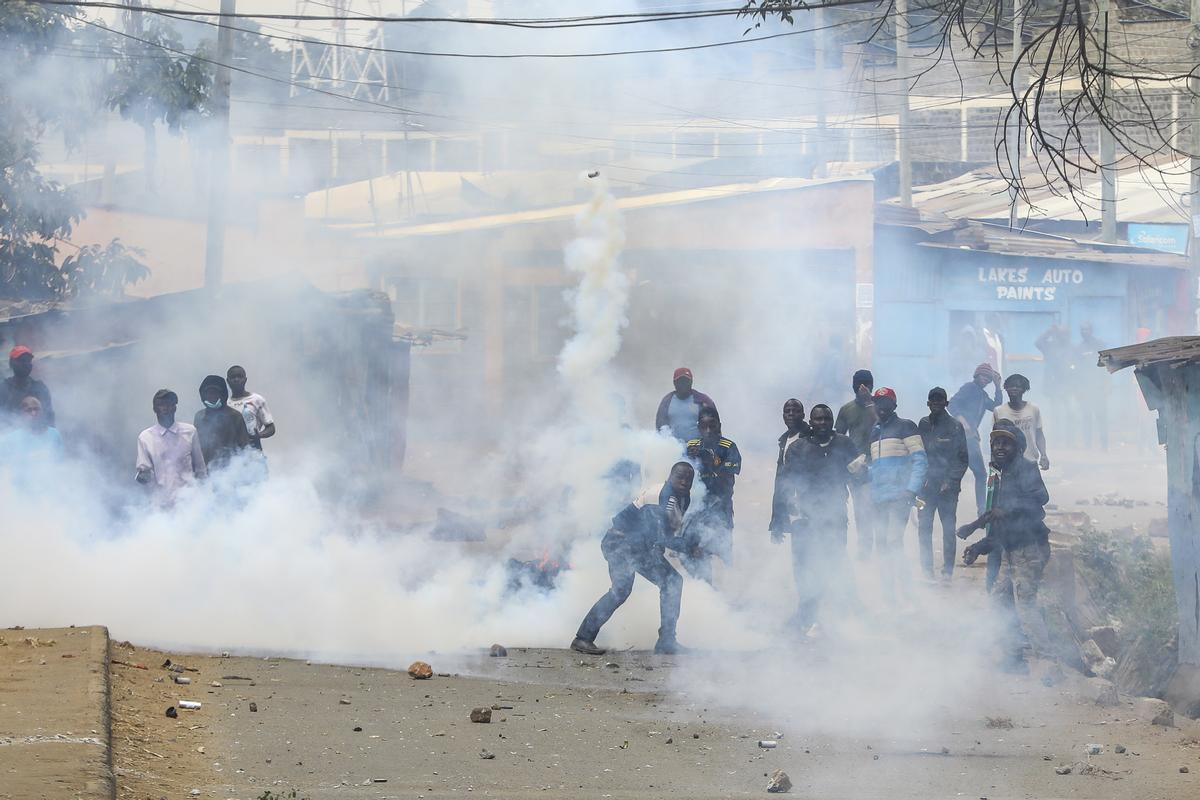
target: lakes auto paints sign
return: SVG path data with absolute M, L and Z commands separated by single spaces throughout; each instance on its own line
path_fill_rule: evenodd
M 983 267 L 977 267 L 977 281 L 994 291 L 995 300 L 1004 301 L 1028 301 L 1052 303 L 1057 300 L 1062 286 L 1078 287 L 1084 284 L 1086 279 L 1084 270 L 1075 268 Z

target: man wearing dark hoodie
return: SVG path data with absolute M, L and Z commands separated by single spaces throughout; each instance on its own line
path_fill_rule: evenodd
M 194 420 L 205 462 L 210 471 L 226 466 L 234 455 L 242 449 L 250 446 L 250 438 L 242 415 L 227 406 L 229 392 L 225 379 L 216 375 L 209 375 L 201 383 L 199 392 L 204 408 L 196 414 Z
M 1009 420 L 999 420 L 990 435 L 991 462 L 999 474 L 992 495 L 991 507 L 975 521 L 960 528 L 957 536 L 966 540 L 978 529 L 986 529 L 985 538 L 968 546 L 964 552 L 963 562 L 970 565 L 981 555 L 997 551 L 1003 551 L 1003 565 L 999 580 L 991 587 L 991 594 L 1006 619 L 1006 642 L 1010 667 L 1020 670 L 1023 666 L 1021 632 L 1026 636 L 1035 656 L 1054 660 L 1057 654 L 1036 599 L 1043 572 L 1050 556 L 1049 531 L 1044 521 L 1049 496 L 1037 464 L 1022 457 L 1026 447 L 1025 435 Z
M 648 489 L 613 518 L 611 527 L 600 544 L 607 563 L 612 587 L 592 606 L 579 628 L 570 649 L 589 655 L 601 655 L 606 651 L 595 644 L 595 639 L 602 627 L 630 596 L 637 573 L 658 586 L 660 591 L 660 627 L 655 653 L 674 654 L 686 651 L 676 640 L 676 628 L 680 610 L 683 578 L 664 556 L 666 546 L 676 546 L 684 515 L 690 503 L 690 493 L 695 474 L 694 467 L 685 461 L 672 466 L 667 482 L 657 492 Z
M 852 382 L 853 399 L 841 407 L 837 414 L 834 427 L 836 433 L 849 437 L 859 454 L 867 454 L 872 430 L 878 420 L 872 395 L 874 387 L 873 376 L 869 370 L 861 369 L 853 373 Z M 870 556 L 875 545 L 873 507 L 869 484 L 864 475 L 852 481 L 850 489 L 853 502 L 855 526 L 857 533 L 857 552 L 859 560 L 864 560 Z

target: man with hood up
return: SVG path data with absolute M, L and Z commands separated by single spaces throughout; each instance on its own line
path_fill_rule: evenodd
M 999 420 L 990 435 L 991 462 L 999 475 L 992 493 L 991 507 L 975 521 L 959 529 L 958 536 L 967 540 L 977 529 L 986 528 L 985 538 L 967 547 L 963 557 L 964 563 L 971 564 L 981 555 L 997 551 L 1003 551 L 1003 565 L 999 580 L 991 587 L 991 595 L 1006 618 L 1006 642 L 1010 668 L 1023 669 L 1021 632 L 1026 636 L 1035 656 L 1056 659 L 1056 651 L 1036 599 L 1043 572 L 1050 556 L 1049 531 L 1044 521 L 1049 496 L 1037 464 L 1023 457 L 1027 445 L 1024 434 L 1009 420 Z
M 208 375 L 201 383 L 199 391 L 204 408 L 196 414 L 194 420 L 205 462 L 211 470 L 226 466 L 234 455 L 250 445 L 250 438 L 242 415 L 227 406 L 229 392 L 225 379 L 216 375 Z

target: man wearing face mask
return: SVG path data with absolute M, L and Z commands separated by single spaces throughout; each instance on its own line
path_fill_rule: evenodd
M 866 455 L 869 448 L 871 432 L 877 420 L 876 411 L 872 394 L 874 387 L 873 375 L 869 370 L 861 369 L 854 372 L 852 379 L 853 399 L 842 406 L 835 418 L 835 431 L 850 438 L 860 453 Z M 864 476 L 851 483 L 851 491 L 857 535 L 857 556 L 861 561 L 869 558 L 875 546 L 875 523 L 873 517 L 874 507 L 870 496 L 869 483 Z
M 31 349 L 21 344 L 11 349 L 9 356 L 9 364 L 12 375 L 0 384 L 0 415 L 20 413 L 21 403 L 27 396 L 37 398 L 41 406 L 41 419 L 50 427 L 55 426 L 55 415 L 49 391 L 45 383 L 32 377 L 34 355 Z
M 227 406 L 228 390 L 225 379 L 216 375 L 209 375 L 201 383 L 199 392 L 204 408 L 196 414 L 194 420 L 205 461 L 211 471 L 227 465 L 233 456 L 243 449 L 250 446 L 250 438 L 242 415 Z
M 153 395 L 152 407 L 158 422 L 139 434 L 137 442 L 136 479 L 139 483 L 153 487 L 156 500 L 161 505 L 170 506 L 179 490 L 193 482 L 207 477 L 207 469 L 196 428 L 192 424 L 175 420 L 178 401 L 176 393 L 168 389 L 161 389 Z
M 925 481 L 928 463 L 921 436 L 915 423 L 896 414 L 897 400 L 895 391 L 885 387 L 874 392 L 874 402 L 878 420 L 872 432 L 868 455 L 871 495 L 874 506 L 881 575 L 885 599 L 895 599 L 897 582 L 905 592 L 912 577 L 903 567 L 903 538 L 911 509 Z

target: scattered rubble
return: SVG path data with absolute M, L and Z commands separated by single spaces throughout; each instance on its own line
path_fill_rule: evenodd
M 165 716 L 169 718 L 177 718 L 178 714 L 176 707 L 172 706 L 167 708 L 165 712 Z
M 777 746 L 777 741 L 771 740 L 759 740 L 757 744 L 759 748 L 766 749 L 775 749 Z
M 489 657 L 508 657 L 508 650 L 503 646 L 497 643 L 492 645 L 489 652 Z
M 257 713 L 258 709 L 256 702 L 249 702 L 249 711 L 253 713 Z
M 1174 712 L 1169 708 L 1155 715 L 1151 721 L 1152 725 L 1164 727 L 1175 727 Z
M 790 791 L 792 787 L 792 783 L 788 775 L 781 769 L 777 769 L 770 777 L 766 790 L 770 793 L 786 793 Z
M 351 705 L 351 700 L 350 700 L 346 698 L 340 698 L 338 702 L 340 706 L 341 705 Z
M 496 757 L 493 753 L 485 749 L 481 749 L 480 754 L 480 758 L 484 760 L 492 760 Z
M 1186 774 L 1190 772 L 1189 767 L 1185 766 L 1181 766 L 1179 769 L 1179 773 Z
M 492 711 L 490 707 L 476 707 L 470 713 L 470 721 L 474 723 L 491 723 Z
M 1095 626 L 1087 630 L 1087 635 L 1099 648 L 1105 656 L 1115 658 L 1120 656 L 1119 627 L 1115 625 Z
M 415 679 L 430 679 L 433 675 L 433 671 L 431 665 L 422 661 L 416 661 L 411 664 L 408 669 L 408 674 Z
M 1102 745 L 1097 743 L 1090 743 L 1086 745 L 1086 751 L 1088 755 L 1098 755 L 1102 753 L 1103 749 Z
M 1118 744 L 1114 748 L 1114 752 L 1117 754 L 1124 754 L 1127 752 L 1127 748 L 1123 745 Z
M 1084 695 L 1089 697 L 1095 704 L 1104 707 L 1117 707 L 1120 703 L 1120 698 L 1116 685 L 1110 680 L 1100 677 L 1095 677 L 1087 679 L 1087 688 Z
M 1068 775 L 1072 773 L 1072 767 L 1067 765 L 1062 765 L 1055 769 L 1056 774 L 1060 775 Z
M 990 729 L 1013 729 L 1014 725 L 1012 719 L 1008 717 L 996 717 L 986 716 L 986 727 Z

